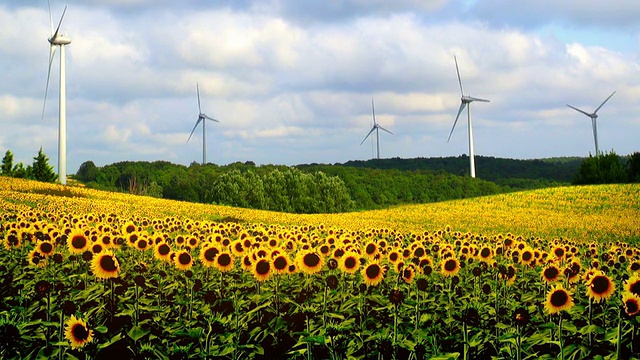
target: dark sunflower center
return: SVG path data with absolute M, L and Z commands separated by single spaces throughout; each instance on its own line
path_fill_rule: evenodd
M 403 277 L 407 279 L 410 279 L 412 277 L 413 273 L 410 269 L 405 269 L 403 272 Z
M 256 265 L 256 273 L 260 275 L 265 275 L 269 273 L 270 269 L 269 263 L 265 260 L 260 260 Z
M 610 282 L 608 278 L 604 276 L 598 276 L 594 277 L 591 283 L 591 288 L 594 293 L 598 294 L 602 294 L 608 291 L 610 287 Z
M 550 300 L 551 304 L 555 307 L 560 307 L 565 305 L 568 301 L 568 295 L 565 291 L 561 290 L 556 290 L 551 296 Z
M 532 253 L 528 252 L 524 252 L 522 255 L 522 259 L 526 261 L 527 261 L 531 260 L 532 256 Z
M 82 236 L 74 236 L 72 239 L 72 245 L 74 248 L 81 249 L 85 246 L 87 241 L 85 240 L 87 239 Z
M 317 254 L 313 253 L 308 253 L 310 254 L 305 254 L 303 261 L 305 265 L 312 268 L 317 266 L 320 262 L 320 258 Z
M 53 248 L 52 244 L 45 242 L 46 243 L 42 243 L 40 248 L 42 252 L 46 254 L 47 253 L 51 252 Z
M 167 244 L 163 244 L 158 247 L 158 252 L 159 254 L 164 256 L 168 254 L 169 254 L 170 250 L 169 246 Z
M 138 246 L 141 250 L 142 249 L 146 248 L 148 244 L 146 240 L 142 239 L 143 240 L 138 241 Z
M 92 252 L 97 254 L 98 253 L 102 251 L 102 245 L 98 244 L 94 244 L 92 248 Z
M 207 261 L 213 261 L 218 253 L 218 250 L 214 248 L 210 248 L 206 250 L 205 251 L 204 256 Z
M 287 263 L 286 259 L 284 257 L 280 256 L 281 257 L 277 257 L 274 262 L 274 267 L 279 270 L 282 270 L 286 268 L 288 264 Z
M 547 279 L 553 280 L 554 279 L 559 275 L 559 271 L 557 268 L 553 267 L 552 267 L 544 270 L 544 277 Z
M 179 256 L 178 260 L 180 264 L 185 265 L 189 264 L 191 261 L 191 256 L 187 253 L 181 253 Z
M 104 270 L 108 272 L 113 272 L 117 270 L 117 267 L 115 262 L 112 256 L 106 255 L 107 256 L 103 256 L 100 260 L 100 267 Z
M 76 324 L 72 329 L 72 333 L 74 338 L 79 341 L 84 341 L 89 337 L 89 333 L 87 329 L 82 325 L 80 324 Z
M 394 252 L 389 255 L 389 259 L 393 262 L 395 262 L 398 258 L 398 254 Z
M 17 246 L 19 243 L 18 237 L 12 234 L 8 236 L 8 240 L 9 244 L 13 246 Z
M 231 262 L 231 257 L 228 255 L 230 254 L 223 253 L 217 257 L 218 264 L 224 267 L 225 266 L 229 266 L 229 265 Z
M 628 314 L 633 314 L 637 312 L 638 312 L 639 308 L 638 307 L 638 303 L 634 300 L 630 299 L 632 300 L 627 300 L 625 303 L 626 310 Z
M 640 281 L 636 281 L 636 282 L 631 284 L 630 289 L 631 292 L 636 295 L 640 296 Z
M 247 256 L 245 256 L 243 260 L 244 265 L 249 266 L 251 265 L 251 259 Z
M 374 279 L 378 277 L 381 271 L 379 265 L 375 264 L 374 264 L 367 267 L 366 272 L 366 276 L 370 279 Z
M 344 264 L 347 269 L 351 269 L 355 267 L 357 262 L 356 263 L 356 259 L 353 257 L 348 257 L 347 259 L 346 257 Z
M 368 244 L 366 248 L 366 253 L 369 254 L 373 254 L 375 252 L 376 248 L 377 247 L 373 244 Z
M 133 225 L 128 225 L 125 230 L 127 234 L 128 232 L 129 234 L 134 232 L 135 230 L 135 226 Z
M 456 267 L 456 264 L 455 260 L 451 259 L 450 259 L 445 262 L 444 269 L 447 271 L 454 271 Z
M 486 248 L 483 248 L 480 253 L 481 257 L 485 258 L 489 257 L 491 253 L 490 249 Z
M 425 251 L 424 249 L 419 247 L 420 248 L 417 248 L 414 252 L 414 256 L 420 258 L 418 257 L 422 257 L 425 253 Z
M 133 244 L 134 243 L 138 240 L 138 236 L 135 234 L 131 234 L 129 238 L 129 242 Z
M 558 248 L 554 250 L 554 252 L 557 257 L 562 257 L 564 254 L 564 249 Z

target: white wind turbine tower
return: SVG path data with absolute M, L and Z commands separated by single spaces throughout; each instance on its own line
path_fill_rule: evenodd
M 373 122 L 373 126 L 369 132 L 363 140 L 360 145 L 362 145 L 367 139 L 371 134 L 374 131 L 376 131 L 376 135 L 377 159 L 380 159 L 379 135 L 379 133 L 380 129 L 388 133 L 393 135 L 393 133 L 379 125 L 376 121 L 375 116 L 374 102 L 372 98 L 372 108 Z
M 44 118 L 44 114 L 51 72 L 51 69 L 57 46 L 60 48 L 60 71 L 59 94 L 59 128 L 58 151 L 58 165 L 59 181 L 62 185 L 66 185 L 66 83 L 65 46 L 70 44 L 71 40 L 60 33 L 60 29 L 67 7 L 65 6 L 63 13 L 55 32 L 53 30 L 53 24 L 51 18 L 51 8 L 49 2 L 49 11 L 52 35 L 48 40 L 50 44 L 50 54 L 48 72 L 42 114 L 42 119 Z
M 592 124 L 593 133 L 595 145 L 595 154 L 597 157 L 600 153 L 599 152 L 597 132 L 597 126 L 596 122 L 597 116 L 598 118 L 597 111 L 615 94 L 615 90 L 610 96 L 603 101 L 601 105 L 596 108 L 593 113 L 588 113 L 582 110 L 567 104 L 567 106 L 591 118 Z
M 203 140 L 203 165 L 207 163 L 206 160 L 206 130 L 205 126 L 206 120 L 210 120 L 215 122 L 219 122 L 219 121 L 210 117 L 201 111 L 201 106 L 199 92 L 199 86 L 197 83 L 197 94 L 199 113 L 198 118 L 194 127 L 187 141 L 188 143 L 195 130 L 200 122 L 202 122 Z
M 472 122 L 470 114 L 470 103 L 474 101 L 485 102 L 489 102 L 489 100 L 478 98 L 473 97 L 464 95 L 462 84 L 456 57 L 454 56 L 457 74 L 461 92 L 461 104 L 447 142 L 449 141 L 454 130 L 460 115 L 466 106 L 467 107 L 468 129 L 469 147 L 470 169 L 470 174 L 472 178 L 475 178 L 475 157 L 474 150 L 473 137 Z

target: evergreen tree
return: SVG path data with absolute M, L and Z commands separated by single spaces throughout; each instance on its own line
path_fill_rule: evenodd
M 640 182 L 640 152 L 635 152 L 629 156 L 627 162 L 627 166 L 628 180 L 631 182 Z
M 1 174 L 5 176 L 12 176 L 13 170 L 13 157 L 14 159 L 13 153 L 9 150 L 7 150 L 4 157 L 2 161 L 2 165 L 0 169 L 0 174 Z
M 49 158 L 44 154 L 42 146 L 39 151 L 37 156 L 33 158 L 34 160 L 31 170 L 32 175 L 34 179 L 39 181 L 46 182 L 56 182 L 57 176 L 53 170 L 53 166 L 48 164 Z

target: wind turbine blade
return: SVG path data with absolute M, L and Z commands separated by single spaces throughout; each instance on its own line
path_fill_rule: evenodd
M 457 59 L 455 55 L 454 54 L 454 59 L 456 67 L 457 75 L 459 82 L 460 89 L 461 91 L 461 95 L 464 96 L 463 88 L 462 86 L 461 79 L 458 66 Z
M 45 111 L 48 92 L 48 88 L 50 80 L 51 69 L 56 50 L 56 46 L 50 46 L 50 54 L 48 72 L 46 84 L 44 97 L 43 106 L 41 117 L 41 121 L 43 120 Z
M 202 115 L 206 118 L 206 119 L 214 121 L 219 123 L 220 121 L 217 120 L 208 116 L 205 114 Z
M 200 98 L 199 93 L 199 86 L 197 82 L 197 96 L 199 112 L 200 114 L 202 113 L 201 108 Z
M 386 129 L 379 125 L 376 127 L 388 133 L 393 135 L 394 134 L 390 131 Z
M 191 132 L 187 141 L 187 143 L 188 143 L 193 134 L 195 130 L 199 124 L 201 120 L 201 118 L 198 118 L 198 119 L 194 127 Z
M 466 106 L 468 104 L 464 102 L 462 102 L 455 120 L 451 131 L 447 141 L 448 143 L 450 139 L 454 130 L 460 115 Z
M 52 18 L 51 7 L 50 0 L 48 2 L 49 15 L 50 19 L 50 29 L 52 36 L 53 34 L 53 23 Z
M 57 36 L 61 25 L 67 9 L 67 6 L 65 6 L 64 10 L 58 25 L 55 32 L 52 36 L 51 39 L 55 39 Z
M 376 121 L 375 114 L 374 101 L 372 97 L 372 114 L 373 118 L 374 126 L 377 124 Z
M 489 100 L 485 99 L 478 98 L 472 97 L 467 97 L 470 99 L 474 101 L 485 102 L 490 102 Z
M 376 130 L 377 127 L 372 127 L 370 131 L 363 140 L 360 145 L 362 145 L 364 143 L 374 130 Z
M 597 108 L 596 109 L 594 112 L 594 114 L 597 113 L 598 110 L 613 96 L 616 92 L 615 91 L 605 100 L 604 100 L 602 104 Z
M 582 110 L 567 104 L 567 106 L 587 116 L 591 117 L 593 115 L 591 114 L 590 114 Z

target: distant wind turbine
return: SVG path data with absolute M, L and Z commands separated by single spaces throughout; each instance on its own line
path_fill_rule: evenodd
M 369 132 L 363 140 L 360 145 L 362 145 L 373 132 L 376 131 L 376 135 L 377 159 L 380 159 L 379 135 L 379 133 L 380 129 L 388 133 L 393 135 L 393 133 L 379 125 L 376 121 L 375 115 L 374 102 L 372 98 L 372 108 L 373 122 L 373 126 Z
M 567 106 L 591 118 L 592 124 L 593 133 L 595 145 L 596 156 L 600 155 L 599 150 L 597 132 L 597 125 L 596 120 L 598 116 L 597 111 L 615 94 L 615 90 L 610 96 L 603 101 L 601 105 L 596 108 L 593 113 L 588 113 L 582 110 L 567 104 Z
M 60 48 L 60 70 L 59 93 L 59 123 L 58 156 L 58 165 L 59 181 L 61 185 L 66 185 L 66 83 L 65 46 L 70 44 L 71 40 L 60 33 L 60 29 L 67 7 L 65 6 L 63 13 L 55 32 L 53 30 L 53 25 L 51 17 L 51 7 L 49 1 L 49 8 L 50 22 L 52 35 L 48 40 L 50 44 L 50 52 L 48 72 L 43 105 L 41 120 L 43 119 L 45 110 L 52 65 L 57 46 Z
M 470 173 L 471 177 L 475 178 L 475 160 L 473 138 L 472 122 L 470 114 L 470 103 L 474 101 L 485 102 L 489 102 L 489 100 L 478 98 L 473 97 L 464 95 L 457 60 L 454 54 L 454 59 L 460 88 L 461 92 L 461 104 L 451 131 L 449 136 L 447 142 L 449 142 L 458 120 L 460 115 L 466 106 L 467 107 L 468 129 L 469 147 L 470 169 Z
M 206 158 L 206 131 L 205 126 L 206 120 L 210 120 L 219 123 L 219 121 L 210 117 L 202 112 L 200 99 L 199 92 L 199 86 L 197 83 L 197 94 L 199 113 L 198 118 L 192 131 L 191 132 L 187 141 L 188 143 L 199 123 L 202 122 L 203 138 L 203 165 L 207 163 Z

